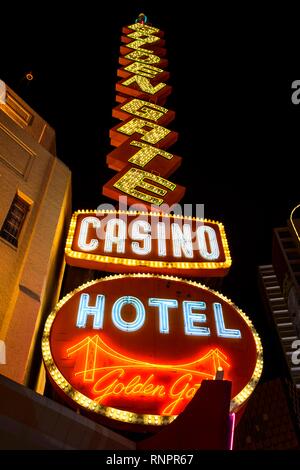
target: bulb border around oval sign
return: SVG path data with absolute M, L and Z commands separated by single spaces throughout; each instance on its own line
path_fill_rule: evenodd
M 230 411 L 237 412 L 238 410 L 250 396 L 254 390 L 261 376 L 263 367 L 263 350 L 260 338 L 248 316 L 229 299 L 222 294 L 198 282 L 167 275 L 162 275 L 139 273 L 141 274 L 128 274 L 112 275 L 85 283 L 80 286 L 69 293 L 58 302 L 46 320 L 42 338 L 42 353 L 45 366 L 52 379 L 62 392 L 70 399 L 78 405 L 87 410 L 114 420 L 134 424 L 157 426 L 165 425 L 171 423 L 178 415 L 167 416 L 146 414 L 138 414 L 133 412 L 122 410 L 99 404 L 76 390 L 64 377 L 55 363 L 52 354 L 50 344 L 50 336 L 52 325 L 58 312 L 74 295 L 91 286 L 100 282 L 105 282 L 118 279 L 135 278 L 158 278 L 171 281 L 183 282 L 187 284 L 204 290 L 218 297 L 235 309 L 245 322 L 250 329 L 254 339 L 256 347 L 256 362 L 254 370 L 250 379 L 246 386 L 231 400 Z

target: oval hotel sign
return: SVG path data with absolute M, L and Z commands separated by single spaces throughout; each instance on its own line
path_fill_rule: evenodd
M 232 393 L 231 410 L 236 412 L 253 391 L 262 372 L 262 348 L 260 340 L 249 318 L 226 297 L 195 282 L 162 275 L 144 274 L 129 274 L 112 276 L 90 282 L 79 287 L 61 300 L 47 319 L 42 340 L 43 358 L 51 380 L 71 403 L 88 411 L 116 420 L 134 424 L 160 425 L 169 423 L 182 411 L 195 394 L 205 379 L 214 379 L 218 370 L 223 369 L 225 379 L 232 381 Z

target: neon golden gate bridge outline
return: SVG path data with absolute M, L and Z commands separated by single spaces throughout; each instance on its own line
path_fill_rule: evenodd
M 226 356 L 217 348 L 212 348 L 205 354 L 193 361 L 185 363 L 173 364 L 158 364 L 131 358 L 119 353 L 106 344 L 97 334 L 93 337 L 89 336 L 67 349 L 67 353 L 68 357 L 72 356 L 80 351 L 85 351 L 84 369 L 75 373 L 75 376 L 83 375 L 83 382 L 95 382 L 95 372 L 112 370 L 119 366 L 127 370 L 137 368 L 148 369 L 152 369 L 190 373 L 200 376 L 203 379 L 214 379 L 217 371 L 221 366 L 222 369 L 231 367 Z M 99 367 L 96 366 L 99 354 L 104 354 L 109 359 L 122 361 L 117 365 L 106 365 Z M 202 370 L 204 365 L 206 370 Z

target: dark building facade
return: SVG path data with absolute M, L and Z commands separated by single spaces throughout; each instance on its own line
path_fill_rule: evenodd
M 299 399 L 300 389 L 300 361 L 298 352 L 300 344 L 300 291 L 299 287 L 300 277 L 300 249 L 299 230 L 300 220 L 293 218 L 294 209 L 286 227 L 274 229 L 272 247 L 272 264 L 259 266 L 259 285 L 268 325 L 271 334 L 275 333 L 275 340 L 274 347 L 278 349 L 274 354 L 274 360 L 280 362 L 281 377 L 259 385 L 253 396 L 237 429 L 235 437 L 235 449 L 299 449 L 300 445 L 299 433 L 300 425 Z
M 294 408 L 297 398 L 293 385 L 286 379 L 279 378 L 258 385 L 248 405 L 235 433 L 234 450 L 280 450 L 299 449 L 299 436 L 297 423 Z

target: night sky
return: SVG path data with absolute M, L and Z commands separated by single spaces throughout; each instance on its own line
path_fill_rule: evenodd
M 236 12 L 236 20 L 227 21 L 231 13 L 226 7 L 226 17 L 216 4 L 217 12 L 194 12 L 192 1 L 187 1 L 180 7 L 169 1 L 132 1 L 107 4 L 100 16 L 91 4 L 70 7 L 70 12 L 63 12 L 51 3 L 33 16 L 27 4 L 19 16 L 21 25 L 13 27 L 14 44 L 7 39 L 0 65 L 0 78 L 6 82 L 57 131 L 57 156 L 69 166 L 73 174 L 73 209 L 93 209 L 103 202 L 114 202 L 101 196 L 102 185 L 116 173 L 105 167 L 105 157 L 112 148 L 109 142 L 109 129 L 118 122 L 111 117 L 112 108 L 115 104 L 115 86 L 122 26 L 133 23 L 139 12 L 146 12 L 152 25 L 164 30 L 173 92 L 165 107 L 176 110 L 176 119 L 169 127 L 179 132 L 179 141 L 169 150 L 183 157 L 183 165 L 170 179 L 188 188 L 183 203 L 205 203 L 205 217 L 224 222 L 234 264 L 221 290 L 251 317 L 263 339 L 266 359 L 266 378 L 278 374 L 258 289 L 257 265 L 271 263 L 272 228 L 285 225 L 291 210 L 300 200 L 298 163 L 299 145 L 300 107 L 291 103 L 291 84 L 298 77 L 282 78 L 279 57 L 281 53 L 271 35 L 266 35 L 261 42 L 260 34 L 264 27 L 264 19 L 257 15 L 256 23 L 243 21 L 251 12 Z M 33 72 L 34 80 L 28 83 L 23 77 L 29 70 Z

